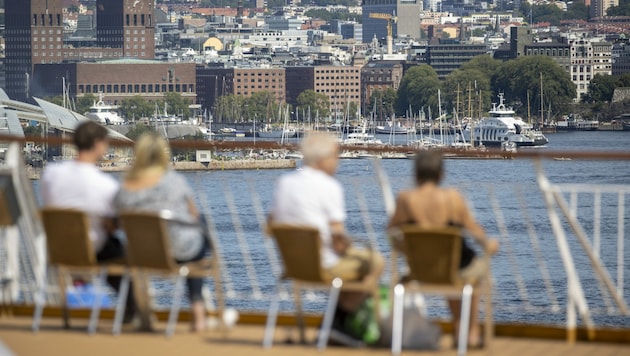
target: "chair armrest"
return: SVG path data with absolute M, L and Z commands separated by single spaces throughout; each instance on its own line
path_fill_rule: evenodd
M 192 226 L 197 226 L 202 227 L 200 220 L 192 222 L 179 219 L 175 218 L 175 214 L 170 210 L 164 209 L 158 212 L 158 216 L 162 219 L 168 222 L 171 222 L 183 225 Z

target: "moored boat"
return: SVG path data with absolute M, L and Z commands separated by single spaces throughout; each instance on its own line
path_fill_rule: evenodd
M 504 101 L 503 93 L 499 93 L 499 104 L 493 104 L 493 108 L 489 112 L 490 116 L 482 119 L 473 125 L 474 132 L 471 136 L 471 127 L 467 126 L 464 132 L 467 142 L 473 142 L 470 137 L 474 138 L 474 144 L 476 145 L 480 143 L 489 147 L 501 147 L 505 142 L 512 143 L 518 147 L 529 146 L 542 146 L 548 144 L 548 139 L 542 132 L 533 129 L 532 125 L 515 116 L 514 110 L 505 106 Z
M 104 100 L 103 93 L 99 93 L 99 99 L 93 103 L 93 104 L 89 109 L 89 111 L 84 114 L 87 117 L 100 123 L 104 125 L 120 125 L 125 123 L 125 120 L 121 117 L 120 117 L 116 111 L 116 107 L 108 104 L 105 104 Z

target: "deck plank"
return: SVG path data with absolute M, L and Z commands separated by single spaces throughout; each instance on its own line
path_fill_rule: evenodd
M 40 333 L 34 334 L 30 329 L 30 318 L 22 317 L 0 317 L 0 341 L 16 355 L 32 355 L 69 356 L 78 355 L 111 356 L 148 354 L 153 355 L 194 355 L 210 353 L 233 356 L 272 355 L 276 356 L 291 355 L 310 356 L 321 355 L 313 344 L 305 345 L 288 345 L 282 342 L 288 334 L 283 326 L 276 329 L 275 344 L 271 350 L 262 350 L 261 343 L 264 330 L 263 326 L 253 325 L 238 325 L 225 335 L 217 331 L 210 331 L 202 335 L 190 334 L 186 323 L 179 323 L 174 337 L 167 339 L 163 334 L 165 323 L 158 323 L 154 333 L 141 333 L 125 330 L 118 336 L 111 336 L 111 322 L 107 320 L 100 321 L 98 333 L 89 337 L 86 332 L 87 320 L 73 320 L 72 328 L 68 330 L 62 328 L 59 318 L 44 318 Z M 566 341 L 499 337 L 485 350 L 470 350 L 469 355 L 516 355 L 529 356 L 552 355 L 630 355 L 630 344 L 615 344 L 579 342 L 571 346 Z M 324 354 L 332 356 L 359 355 L 389 355 L 389 349 L 352 349 L 341 347 L 329 347 Z M 428 355 L 453 356 L 457 353 L 452 349 L 450 336 L 443 336 L 441 350 L 430 352 L 404 351 L 402 355 Z M 316 329 L 309 329 L 307 334 L 308 340 L 315 340 Z

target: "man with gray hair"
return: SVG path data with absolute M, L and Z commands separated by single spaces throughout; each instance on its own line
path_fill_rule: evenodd
M 280 177 L 275 189 L 268 222 L 313 226 L 318 228 L 322 242 L 321 263 L 326 273 L 333 277 L 339 277 L 347 281 L 361 281 L 368 285 L 376 285 L 383 270 L 384 264 L 382 256 L 375 251 L 360 249 L 351 246 L 351 241 L 346 233 L 344 223 L 346 216 L 343 190 L 342 186 L 334 177 L 338 164 L 339 145 L 335 136 L 322 133 L 313 133 L 301 140 L 304 168 Z M 362 293 L 351 293 L 345 292 L 340 295 L 339 306 L 342 311 L 351 312 L 357 309 L 366 296 Z

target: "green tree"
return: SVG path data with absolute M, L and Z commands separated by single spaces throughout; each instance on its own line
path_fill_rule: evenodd
M 578 19 L 587 20 L 589 17 L 589 8 L 585 5 L 583 1 L 575 1 L 567 5 L 567 10 L 564 15 L 564 19 L 568 20 L 573 19 Z
M 504 92 L 506 99 L 525 109 L 529 98 L 532 112 L 540 112 L 541 75 L 543 80 L 544 104 L 545 111 L 550 106 L 557 112 L 568 112 L 568 106 L 576 96 L 575 84 L 571 82 L 569 74 L 553 60 L 546 56 L 524 56 L 515 60 L 504 62 L 499 68 L 492 81 L 492 86 L 495 93 Z
M 618 77 L 615 83 L 615 87 L 630 87 L 630 73 L 625 73 Z
M 608 102 L 612 101 L 612 98 L 616 85 L 620 78 L 615 77 L 610 75 L 606 75 L 596 74 L 592 79 L 589 85 L 588 91 L 586 95 L 583 99 L 583 101 L 588 102 Z
M 217 105 L 217 111 L 215 115 L 219 122 L 232 122 L 241 121 L 243 118 L 244 103 L 246 102 L 245 97 L 231 94 L 229 95 L 224 95 L 219 97 Z
M 164 94 L 164 101 L 167 105 L 168 111 L 170 111 L 170 114 L 180 116 L 184 119 L 187 119 L 190 115 L 190 107 L 189 109 L 190 101 L 187 99 L 183 98 L 181 94 L 177 92 L 168 92 Z
M 278 107 L 274 93 L 268 91 L 254 92 L 251 96 L 245 99 L 245 108 L 244 119 L 268 122 L 274 121 L 277 115 Z
M 470 66 L 466 67 L 462 66 L 461 68 L 450 73 L 445 79 L 443 84 L 444 88 L 444 99 L 447 104 L 444 108 L 450 113 L 455 107 L 460 115 L 469 116 L 476 116 L 477 111 L 480 110 L 479 105 L 479 95 L 481 95 L 482 112 L 489 107 L 492 95 L 490 77 L 487 72 L 481 70 L 474 66 Z
M 362 18 L 361 15 L 350 13 L 346 10 L 330 11 L 323 9 L 310 9 L 305 12 L 305 16 L 312 18 L 317 18 L 322 19 L 328 21 L 337 19 L 342 20 L 348 20 L 357 22 L 361 22 Z
M 612 6 L 608 8 L 607 13 L 608 16 L 630 16 L 630 0 L 619 0 L 619 2 L 618 6 Z
M 152 116 L 155 112 L 155 107 L 149 102 L 140 95 L 136 95 L 132 97 L 123 101 L 119 108 L 123 116 L 129 120 L 135 119 L 135 120 L 139 119 L 143 117 L 148 117 Z
M 554 4 L 532 5 L 524 1 L 521 5 L 521 11 L 527 22 L 530 22 L 530 10 L 531 12 L 531 18 L 533 23 L 544 22 L 549 22 L 554 25 L 560 25 L 561 20 L 576 20 L 574 19 L 584 20 L 588 20 L 588 7 L 586 7 L 583 1 L 575 1 L 567 5 L 567 11 L 562 10 Z
M 89 111 L 90 107 L 94 105 L 94 103 L 98 100 L 97 96 L 91 93 L 87 93 L 77 99 L 76 104 L 76 112 L 83 114 Z
M 328 96 L 322 93 L 318 93 L 313 90 L 308 89 L 304 91 L 298 95 L 297 100 L 298 110 L 308 112 L 310 107 L 310 112 L 314 114 L 317 113 L 321 117 L 328 117 L 330 114 L 330 104 Z
M 372 92 L 370 99 L 370 107 L 368 108 L 368 112 L 372 113 L 377 120 L 383 120 L 393 116 L 395 112 L 396 103 L 397 99 L 397 91 L 390 87 L 383 90 L 379 90 L 377 89 Z
M 426 109 L 430 108 L 433 113 L 438 113 L 438 91 L 441 87 L 441 83 L 434 69 L 430 65 L 423 64 L 408 69 L 404 75 L 397 93 L 397 115 L 402 116 L 409 108 L 413 112 L 419 112 L 422 108 Z

